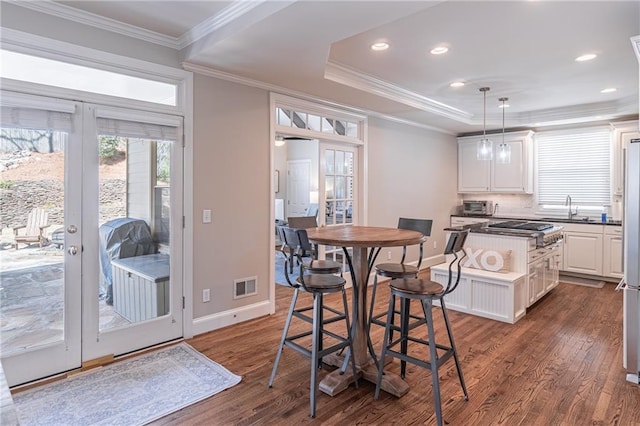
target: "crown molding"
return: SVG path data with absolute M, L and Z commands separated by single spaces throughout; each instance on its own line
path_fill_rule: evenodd
M 441 128 L 411 121 L 369 110 L 363 109 L 341 104 L 316 97 L 308 94 L 257 80 L 247 78 L 217 70 L 201 65 L 187 62 L 183 62 L 183 66 L 184 70 L 198 74 L 220 79 L 285 95 L 295 97 L 300 99 L 317 103 L 327 107 L 341 109 L 359 115 L 364 115 L 368 117 L 374 117 L 401 124 L 449 135 L 455 136 L 458 133 Z
M 529 112 L 525 112 L 518 114 L 516 120 L 519 125 L 536 127 L 574 124 L 607 120 L 614 120 L 624 115 L 637 114 L 638 110 L 637 99 L 633 96 L 629 96 L 621 100 L 613 102 L 605 102 L 577 105 L 570 108 L 564 107 Z
M 218 30 L 249 12 L 269 0 L 260 0 L 244 1 L 236 0 L 217 14 L 208 18 L 179 37 L 178 42 L 180 49 L 184 48 L 213 32 Z
M 50 1 L 19 1 L 11 0 L 10 3 L 18 6 L 54 16 L 82 24 L 87 25 L 127 36 L 167 47 L 177 50 L 180 49 L 180 42 L 178 38 L 165 35 L 121 22 L 68 6 Z
M 367 74 L 363 73 L 352 68 L 334 61 L 329 60 L 326 65 L 324 77 L 329 80 L 389 99 L 415 108 L 442 116 L 460 122 L 467 124 L 474 124 L 472 120 L 473 114 L 466 112 L 418 94 Z
M 217 14 L 208 18 L 178 37 L 169 36 L 121 22 L 116 20 L 98 15 L 48 0 L 35 2 L 25 1 L 9 0 L 10 3 L 29 9 L 105 30 L 178 50 L 182 49 L 215 31 L 234 21 L 269 0 L 258 0 L 246 1 L 236 0 Z

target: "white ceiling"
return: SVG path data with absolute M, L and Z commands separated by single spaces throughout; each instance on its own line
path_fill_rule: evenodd
M 147 35 L 156 42 L 177 49 L 185 63 L 204 67 L 355 107 L 455 133 L 481 131 L 483 122 L 483 98 L 479 88 L 487 85 L 487 130 L 502 128 L 502 110 L 498 108 L 498 97 L 508 97 L 511 107 L 505 111 L 506 128 L 539 127 L 547 125 L 625 118 L 638 114 L 638 64 L 630 38 L 640 35 L 640 1 L 620 1 L 349 1 L 272 1 L 75 1 L 43 2 L 39 8 L 76 17 L 85 15 L 96 21 L 105 18 L 116 31 L 137 36 Z M 391 47 L 383 52 L 370 51 L 369 46 L 376 41 L 387 41 Z M 449 53 L 436 56 L 429 53 L 431 48 L 442 44 L 449 47 Z M 592 52 L 598 55 L 596 59 L 586 62 L 573 61 L 578 55 Z M 465 87 L 454 89 L 448 86 L 454 80 L 466 81 Z M 618 88 L 615 93 L 601 94 L 601 90 L 608 87 Z

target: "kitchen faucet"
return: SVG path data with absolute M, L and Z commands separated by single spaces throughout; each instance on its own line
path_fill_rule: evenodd
M 574 213 L 572 210 L 572 200 L 570 195 L 567 195 L 565 202 L 565 205 L 569 207 L 568 212 L 568 219 L 571 220 L 578 214 L 578 209 L 577 205 Z

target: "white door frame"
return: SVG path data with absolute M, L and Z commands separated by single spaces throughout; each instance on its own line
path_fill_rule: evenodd
M 275 222 L 275 147 L 274 143 L 276 134 L 289 134 L 316 139 L 340 145 L 346 144 L 357 148 L 358 168 L 355 184 L 358 189 L 358 197 L 354 206 L 354 222 L 366 226 L 367 220 L 365 213 L 368 202 L 367 189 L 367 178 L 368 174 L 367 161 L 367 115 L 353 112 L 353 108 L 346 107 L 340 108 L 321 100 L 308 101 L 272 92 L 270 96 L 270 129 L 269 136 L 270 186 L 269 208 L 270 214 L 269 230 L 270 240 L 268 249 L 270 269 L 269 276 L 269 314 L 275 313 L 275 249 L 275 234 L 272 229 Z M 277 123 L 276 107 L 289 108 L 317 114 L 328 117 L 340 119 L 344 118 L 358 123 L 358 137 L 350 137 L 339 135 L 335 135 L 304 129 L 283 126 Z
M 11 386 L 35 380 L 81 367 L 83 362 L 111 354 L 116 355 L 182 337 L 185 312 L 183 255 L 185 246 L 183 225 L 184 203 L 182 198 L 184 183 L 183 151 L 184 147 L 182 141 L 177 141 L 173 147 L 171 169 L 172 206 L 171 213 L 171 280 L 172 286 L 171 315 L 131 325 L 125 328 L 117 328 L 99 332 L 98 289 L 99 264 L 98 259 L 98 150 L 96 126 L 96 115 L 142 120 L 146 119 L 153 123 L 174 125 L 182 122 L 182 117 L 97 105 L 2 91 L 3 101 L 11 102 L 11 106 L 19 106 L 20 102 L 31 108 L 49 109 L 56 105 L 63 105 L 66 112 L 72 111 L 73 130 L 69 135 L 69 142 L 65 148 L 65 230 L 72 224 L 77 228 L 76 232 L 65 234 L 65 250 L 77 246 L 77 254 L 65 251 L 64 340 L 5 357 L 2 361 L 7 382 Z M 177 134 L 182 135 L 184 131 L 180 123 Z

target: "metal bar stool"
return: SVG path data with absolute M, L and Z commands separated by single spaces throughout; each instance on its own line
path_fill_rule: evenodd
M 417 266 L 405 264 L 407 253 L 407 246 L 403 246 L 402 257 L 400 263 L 382 263 L 375 266 L 375 274 L 373 283 L 369 313 L 368 328 L 372 323 L 384 327 L 386 327 L 387 321 L 381 319 L 387 315 L 386 311 L 374 315 L 374 308 L 377 288 L 378 276 L 394 279 L 407 278 L 417 278 L 420 268 L 424 252 L 424 244 L 428 236 L 430 236 L 432 227 L 432 220 L 428 219 L 421 219 L 399 218 L 398 229 L 405 229 L 417 231 L 423 234 L 425 238 L 419 243 L 419 254 Z M 410 299 L 405 299 L 400 309 L 406 309 L 409 314 L 404 317 L 407 322 L 405 326 L 410 329 L 425 323 L 425 318 L 417 315 L 410 314 Z M 399 326 L 393 326 L 389 337 L 390 341 L 393 337 L 393 330 L 399 331 Z M 392 315 L 400 314 L 400 311 L 394 309 Z M 407 323 L 410 319 L 414 320 L 411 324 Z M 400 373 L 404 379 L 404 370 Z M 379 253 L 380 248 L 376 249 Z
M 285 276 L 288 283 L 295 290 L 292 299 L 269 382 L 269 387 L 272 387 L 283 349 L 286 345 L 311 359 L 310 404 L 310 416 L 315 417 L 317 385 L 317 370 L 322 367 L 322 357 L 348 347 L 350 351 L 347 355 L 341 368 L 341 373 L 345 372 L 350 357 L 353 370 L 355 387 L 357 387 L 357 373 L 354 357 L 349 356 L 353 351 L 351 332 L 345 288 L 346 281 L 341 276 L 333 275 L 342 272 L 342 265 L 336 262 L 316 259 L 303 260 L 301 246 L 308 241 L 306 230 L 281 227 L 279 231 L 281 240 L 283 244 L 281 249 L 286 259 L 284 267 Z M 324 294 L 342 292 L 343 312 L 326 305 L 322 302 Z M 288 332 L 293 316 L 313 325 L 311 330 L 289 336 Z M 341 336 L 324 328 L 324 326 L 341 320 L 345 321 L 347 337 Z M 312 294 L 314 305 L 296 308 L 297 301 L 300 291 Z M 327 348 L 323 348 L 323 336 L 328 336 L 338 342 Z M 297 340 L 311 335 L 311 350 L 307 345 L 299 344 Z M 294 264 L 297 264 L 298 271 L 296 279 L 292 280 Z M 325 309 L 334 315 L 326 319 L 324 314 Z
M 468 400 L 468 394 L 461 369 L 447 312 L 444 299 L 445 295 L 455 290 L 460 280 L 461 268 L 460 261 L 466 257 L 463 246 L 469 231 L 452 231 L 445 249 L 445 255 L 454 255 L 449 265 L 449 277 L 446 289 L 438 282 L 417 278 L 393 279 L 390 283 L 391 293 L 387 315 L 387 320 L 380 361 L 378 365 L 378 374 L 374 399 L 378 399 L 384 366 L 384 360 L 386 356 L 399 358 L 403 366 L 408 362 L 431 370 L 436 417 L 438 426 L 443 424 L 438 372 L 438 368 L 446 361 L 453 356 L 465 399 Z M 409 312 L 405 309 L 401 309 L 401 315 L 400 338 L 390 342 L 389 335 L 394 326 L 394 318 L 393 314 L 396 296 L 402 300 L 420 300 L 422 305 L 428 331 L 428 341 L 410 336 L 406 323 Z M 434 300 L 439 300 L 450 344 L 446 346 L 436 343 L 433 322 L 432 308 Z M 429 350 L 429 360 L 427 361 L 407 354 L 407 345 L 409 341 L 428 346 Z M 457 276 L 454 283 L 452 271 L 456 264 Z M 457 253 L 462 250 L 463 254 L 460 258 Z M 399 344 L 400 350 L 393 350 Z

